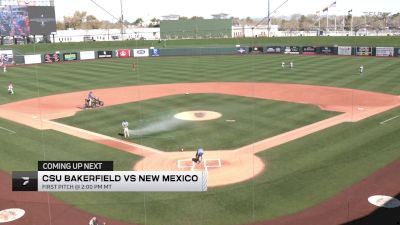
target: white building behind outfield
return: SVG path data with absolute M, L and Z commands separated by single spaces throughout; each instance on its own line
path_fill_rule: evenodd
M 160 30 L 159 26 L 154 28 L 126 28 L 122 35 L 120 29 L 112 29 L 72 30 L 58 30 L 57 32 L 53 33 L 55 42 L 73 42 L 96 41 L 110 41 L 133 40 L 160 40 Z M 252 26 L 245 25 L 243 26 L 232 26 L 232 38 L 255 37 L 268 37 L 268 25 Z M 400 31 L 382 31 L 378 33 L 371 31 L 367 32 L 365 31 L 360 31 L 356 33 L 351 33 L 348 31 L 339 31 L 326 33 L 322 36 L 400 36 Z M 278 31 L 278 25 L 272 25 L 269 34 L 270 37 L 307 36 L 319 36 L 317 31 Z M 37 40 L 41 40 L 40 35 Z M 51 41 L 53 41 L 53 37 L 51 37 Z
M 110 41 L 133 40 L 142 40 L 140 39 L 149 40 L 158 40 L 160 37 L 160 28 L 126 28 L 122 35 L 120 29 L 95 29 L 85 30 L 81 29 L 77 30 L 59 30 L 54 33 L 54 42 L 72 42 L 95 41 Z M 53 40 L 53 38 L 50 39 Z
M 120 29 L 97 29 L 85 30 L 81 29 L 77 30 L 58 30 L 57 32 L 53 33 L 55 42 L 73 42 L 96 41 L 109 41 L 132 40 L 160 40 L 160 27 L 154 28 L 129 28 L 125 29 L 122 35 Z M 245 37 L 264 37 L 268 36 L 268 27 L 264 25 L 255 27 L 246 25 L 244 26 L 232 26 L 232 37 L 236 38 Z M 270 36 L 279 36 L 278 25 L 272 25 L 270 31 Z M 50 40 L 53 40 L 52 36 Z
M 233 26 L 232 29 L 232 38 L 249 37 L 267 37 L 268 35 L 268 26 L 266 25 L 252 26 L 245 25 L 243 26 Z M 278 36 L 279 32 L 278 29 L 278 25 L 271 25 L 269 35 L 270 37 L 274 36 Z

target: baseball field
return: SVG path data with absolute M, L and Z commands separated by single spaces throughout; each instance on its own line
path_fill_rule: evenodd
M 0 180 L 0 208 L 26 207 L 27 215 L 19 221 L 9 224 L 72 224 L 86 224 L 93 215 L 110 224 L 188 225 L 253 224 L 345 224 L 395 224 L 400 222 L 399 208 L 381 212 L 367 201 L 368 196 L 380 194 L 398 196 L 400 191 L 399 164 L 400 154 L 400 58 L 275 55 L 224 55 L 220 56 L 207 56 L 112 59 L 67 63 L 13 67 L 0 76 L 0 84 L 3 89 L 0 95 Z M 209 169 L 209 190 L 201 193 L 155 193 L 151 192 L 111 193 L 11 193 L 9 172 L 37 170 L 37 160 L 114 160 L 115 170 L 164 170 Z M 378 39 L 347 38 L 312 39 L 308 38 L 272 39 L 270 42 L 315 45 L 344 43 L 395 46 L 396 39 L 383 37 Z M 203 121 L 178 121 L 173 115 L 187 111 L 219 112 L 222 117 Z M 207 163 L 192 168 L 183 162 L 192 157 L 197 147 L 205 148 Z M 105 107 L 83 110 L 82 106 L 89 90 L 105 102 Z M 210 40 L 206 43 L 185 41 L 167 44 L 177 47 L 194 46 L 228 45 L 239 40 L 219 40 L 213 44 Z M 21 53 L 43 52 L 55 46 L 39 45 L 34 48 L 22 47 L 15 50 Z M 132 134 L 127 140 L 122 137 L 121 122 L 125 119 L 129 121 Z M 148 42 L 122 42 L 117 48 L 163 44 Z M 65 44 L 55 47 L 67 49 L 89 49 L 92 44 L 71 45 Z M 15 95 L 9 95 L 6 88 L 10 81 L 14 82 Z M 294 69 L 280 67 L 283 62 L 294 62 Z M 362 76 L 358 70 L 360 65 L 366 66 Z M 136 62 L 136 71 L 131 69 L 132 62 Z M 379 223 L 383 214 L 386 223 Z M 257 39 L 240 41 L 254 43 Z

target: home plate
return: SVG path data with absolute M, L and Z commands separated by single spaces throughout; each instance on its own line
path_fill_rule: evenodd
M 32 116 L 33 119 L 37 119 L 39 117 L 37 116 Z
M 18 219 L 24 216 L 25 212 L 23 209 L 15 208 L 9 208 L 11 209 L 7 209 L 0 211 L 0 223 L 7 223 Z
M 389 196 L 381 195 L 373 195 L 375 196 L 371 196 L 368 198 L 368 202 L 376 206 L 386 208 L 395 208 L 400 207 L 400 200 L 397 199 Z

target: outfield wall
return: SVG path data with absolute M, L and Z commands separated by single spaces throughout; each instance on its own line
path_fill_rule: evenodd
M 232 19 L 191 19 L 189 20 L 164 20 L 160 21 L 160 35 L 161 39 L 184 39 L 223 38 L 228 38 L 232 37 Z
M 28 55 L 13 55 L 12 51 L 0 52 L 0 66 L 4 64 L 11 65 L 37 64 L 44 63 L 54 63 L 76 61 L 101 59 L 122 58 L 156 57 L 169 56 L 190 56 L 213 55 L 258 55 L 262 54 L 267 55 L 271 54 L 310 55 L 328 55 L 351 56 L 360 56 L 369 57 L 373 56 L 380 57 L 400 57 L 400 48 L 389 47 L 349 46 L 262 46 L 236 46 L 234 47 L 217 47 L 195 48 L 164 48 L 160 49 L 156 48 L 127 49 L 105 50 L 80 51 L 70 52 L 49 52 L 44 54 Z

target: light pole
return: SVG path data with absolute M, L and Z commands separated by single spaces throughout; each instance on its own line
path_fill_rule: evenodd
M 121 39 L 124 40 L 124 23 L 123 25 L 124 21 L 123 12 L 122 0 L 120 0 L 120 4 L 121 20 Z
M 350 16 L 351 14 L 350 28 L 350 32 L 352 35 L 353 29 L 353 14 L 351 9 L 351 13 Z
M 286 0 L 274 10 L 271 13 L 270 10 L 270 0 L 268 0 L 268 14 L 267 18 L 268 22 L 268 38 L 270 35 L 271 23 L 270 25 L 271 20 L 270 18 L 272 14 L 276 13 L 278 9 L 279 9 L 290 0 Z
M 268 29 L 267 33 L 268 32 L 267 36 L 270 37 L 271 22 L 270 17 L 270 0 L 268 0 L 268 19 L 267 17 L 268 21 L 268 26 L 267 31 Z
M 363 12 L 364 14 L 364 25 L 365 37 L 367 34 L 367 14 L 368 16 L 369 12 Z

